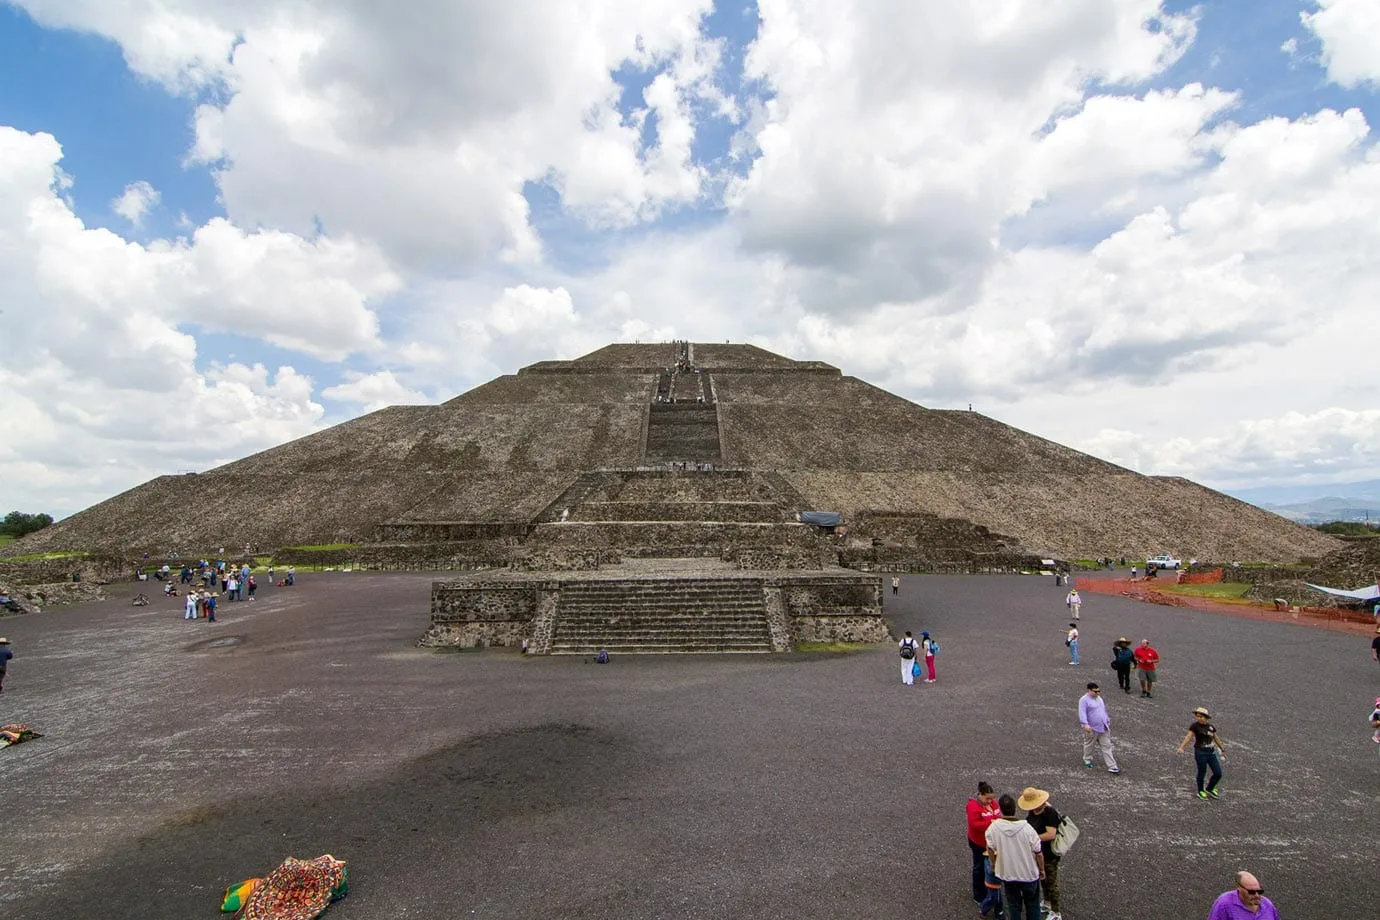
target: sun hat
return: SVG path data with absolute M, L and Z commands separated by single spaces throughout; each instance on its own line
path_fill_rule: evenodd
M 10 644 L 10 640 L 4 637 L 0 637 L 0 645 L 6 644 Z
M 1208 709 L 1202 706 L 1197 706 L 1193 711 L 1194 714 L 1200 714 L 1204 716 L 1210 716 Z
M 1122 636 L 1117 640 L 1117 644 L 1129 644 L 1130 640 L 1126 637 Z
M 1049 792 L 1044 790 L 1033 787 L 1026 787 L 1020 795 L 1017 801 L 1017 806 L 1023 810 L 1031 810 L 1039 807 L 1043 805 L 1048 801 L 1050 796 Z

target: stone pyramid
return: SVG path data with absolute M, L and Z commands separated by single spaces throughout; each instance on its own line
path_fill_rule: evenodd
M 612 344 L 575 360 L 538 362 L 435 406 L 390 407 L 200 474 L 161 476 L 0 550 L 0 555 L 66 550 L 195 554 L 248 545 L 261 553 L 294 546 L 329 544 L 448 547 L 449 557 L 493 561 L 599 552 L 638 556 L 710 555 L 760 550 L 763 563 L 834 552 L 845 564 L 922 566 L 987 553 L 1026 553 L 1071 559 L 1170 552 L 1206 560 L 1296 561 L 1334 549 L 1333 539 L 1184 479 L 1143 476 L 972 412 L 926 409 L 817 361 L 795 361 L 747 344 Z M 795 516 L 808 509 L 840 512 L 845 532 L 822 544 Z

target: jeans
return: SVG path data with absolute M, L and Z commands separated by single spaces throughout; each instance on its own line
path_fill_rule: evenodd
M 1198 791 L 1211 791 L 1215 789 L 1222 777 L 1222 771 L 1217 750 L 1213 748 L 1194 748 L 1194 756 L 1197 769 L 1196 782 Z M 1209 770 L 1211 771 L 1211 778 L 1205 788 L 1204 783 L 1205 773 Z
M 1074 640 L 1069 643 L 1069 649 L 1071 656 L 1071 663 L 1076 665 L 1080 663 L 1078 649 L 1078 640 Z
M 979 905 L 979 910 L 983 917 L 993 916 L 999 918 L 1004 918 L 1004 909 L 1002 903 L 1002 888 L 988 889 L 984 888 L 984 898 Z
M 972 896 L 974 901 L 983 901 L 987 895 L 987 890 L 985 884 L 985 870 L 984 863 L 985 847 L 976 845 L 970 839 L 968 843 L 972 858 Z
M 1017 881 L 1003 881 L 1003 898 L 1007 920 L 1042 920 L 1042 912 L 1040 904 L 1040 885 L 1038 881 L 1021 882 Z

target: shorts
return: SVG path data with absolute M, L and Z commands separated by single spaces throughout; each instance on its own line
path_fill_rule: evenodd
M 1154 683 L 1157 678 L 1157 672 L 1154 670 L 1146 670 L 1142 669 L 1141 674 L 1142 678 L 1148 683 Z

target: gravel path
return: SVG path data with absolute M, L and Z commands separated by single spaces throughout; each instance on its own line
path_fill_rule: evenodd
M 980 778 L 1011 792 L 1037 784 L 1084 830 L 1061 872 L 1065 917 L 1167 920 L 1202 916 L 1239 867 L 1255 872 L 1287 918 L 1349 916 L 1380 899 L 1371 850 L 1380 833 L 1380 758 L 1365 720 L 1380 683 L 1366 638 L 1086 594 L 1081 668 L 1066 665 L 1064 590 L 1033 576 L 911 576 L 886 600 L 895 631 L 929 629 L 942 641 L 938 684 L 903 687 L 894 648 L 827 656 L 617 658 L 607 667 L 568 658 L 526 660 L 508 652 L 444 653 L 418 649 L 431 575 L 304 574 L 295 589 L 264 588 L 257 603 L 221 606 L 219 623 L 184 622 L 176 599 L 137 609 L 114 601 L 4 620 L 16 654 L 0 702 L 0 721 L 28 721 L 45 737 L 0 753 L 0 918 L 215 916 L 223 886 L 265 872 L 284 857 L 331 853 L 350 862 L 352 891 L 327 917 L 614 918 L 972 916 L 962 807 Z M 1198 704 L 1209 706 L 1229 748 L 1223 799 L 1203 803 L 1192 795 L 1192 757 L 1173 753 Z M 1123 775 L 1081 767 L 1075 704 L 1089 678 L 1106 686 Z M 1156 700 L 1120 695 L 1106 661 L 1117 636 L 1150 637 L 1165 659 Z

